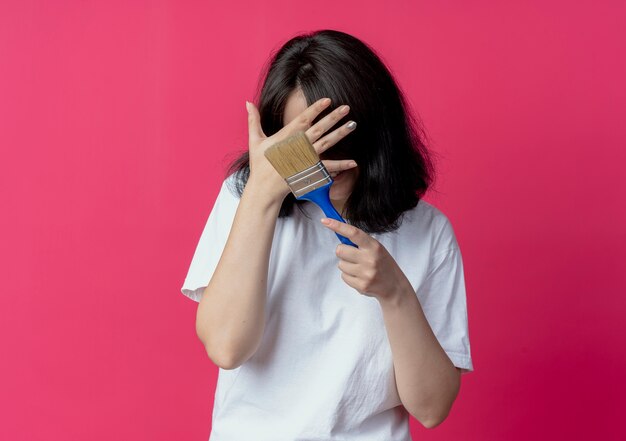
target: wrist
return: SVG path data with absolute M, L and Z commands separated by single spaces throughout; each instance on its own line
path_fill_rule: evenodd
M 405 304 L 407 300 L 411 301 L 411 298 L 416 296 L 412 286 L 406 276 L 402 276 L 400 280 L 389 292 L 384 295 L 380 295 L 376 297 L 382 308 L 401 308 Z
M 254 179 L 249 179 L 246 184 L 243 191 L 242 200 L 244 197 L 248 200 L 253 201 L 255 205 L 259 205 L 263 208 L 269 210 L 274 209 L 279 210 L 286 195 L 279 197 L 272 195 L 270 191 L 260 182 L 256 182 Z

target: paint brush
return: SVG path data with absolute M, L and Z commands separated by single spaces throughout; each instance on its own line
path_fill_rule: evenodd
M 274 144 L 265 150 L 264 155 L 276 170 L 285 180 L 296 199 L 303 200 L 308 200 L 319 206 L 327 217 L 346 223 L 342 217 L 336 210 L 330 201 L 329 192 L 330 187 L 334 181 L 320 159 L 313 146 L 303 131 L 298 131 L 285 139 Z M 341 243 L 359 248 L 351 240 L 335 232 Z

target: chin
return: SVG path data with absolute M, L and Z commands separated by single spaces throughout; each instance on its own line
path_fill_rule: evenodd
M 343 173 L 347 174 L 338 181 L 334 181 L 329 190 L 329 196 L 331 200 L 341 201 L 345 201 L 349 197 L 352 192 L 356 179 L 358 175 L 358 171 L 354 170 L 351 170 Z
M 346 187 L 343 182 L 339 183 L 340 182 L 332 184 L 329 190 L 329 196 L 331 200 L 344 200 L 348 198 L 351 193 L 349 188 Z

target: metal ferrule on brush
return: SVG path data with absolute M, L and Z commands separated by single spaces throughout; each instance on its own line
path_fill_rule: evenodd
M 332 182 L 332 179 L 324 166 L 320 160 L 319 162 L 312 166 L 286 179 L 286 181 L 292 192 L 296 198 Z

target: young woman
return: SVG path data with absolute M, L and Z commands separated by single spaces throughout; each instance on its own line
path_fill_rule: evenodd
M 199 303 L 195 328 L 210 358 L 219 368 L 210 441 L 365 440 L 410 441 L 408 414 L 412 415 L 426 427 L 433 427 L 445 420 L 459 391 L 461 372 L 472 372 L 462 257 L 451 223 L 441 211 L 421 198 L 433 183 L 433 164 L 419 125 L 409 114 L 406 101 L 387 68 L 370 47 L 349 34 L 327 30 L 292 38 L 274 55 L 266 71 L 258 107 L 248 102 L 249 149 L 230 166 L 197 247 L 181 292 Z M 299 130 L 304 131 L 334 179 L 330 192 L 331 201 L 347 222 L 322 223 L 323 212 L 311 202 L 295 199 L 285 182 L 262 155 L 265 148 Z M 339 243 L 335 231 L 351 239 L 359 248 Z

